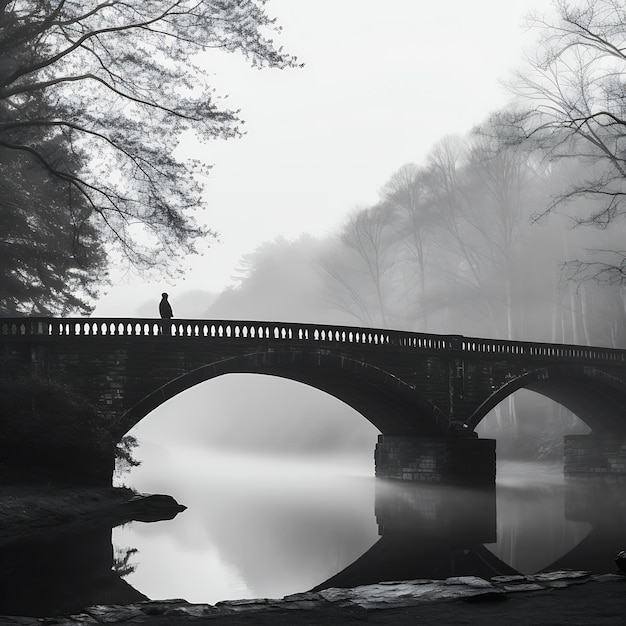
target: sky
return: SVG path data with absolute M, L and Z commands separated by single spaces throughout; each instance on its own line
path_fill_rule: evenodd
M 207 208 L 200 219 L 220 235 L 205 254 L 186 260 L 184 278 L 175 281 L 147 279 L 135 273 L 113 273 L 113 285 L 98 299 L 93 316 L 132 317 L 154 300 L 155 317 L 161 291 L 168 291 L 177 318 L 195 317 L 200 307 L 190 305 L 194 298 L 181 299 L 182 308 L 176 308 L 176 298 L 193 289 L 217 293 L 233 283 L 241 256 L 280 236 L 293 240 L 305 232 L 322 237 L 332 235 L 353 210 L 376 203 L 380 189 L 394 172 L 407 162 L 422 163 L 433 145 L 447 135 L 465 133 L 512 98 L 503 83 L 524 61 L 525 51 L 530 50 L 537 33 L 528 29 L 524 18 L 532 12 L 550 12 L 551 0 L 447 0 L 441 3 L 410 0 L 268 0 L 267 11 L 284 29 L 274 40 L 306 65 L 302 69 L 251 69 L 240 56 L 214 52 L 206 57 L 206 66 L 214 75 L 213 84 L 231 109 L 241 109 L 247 135 L 237 140 L 220 140 L 200 146 L 189 140 L 180 149 L 214 166 L 206 183 Z

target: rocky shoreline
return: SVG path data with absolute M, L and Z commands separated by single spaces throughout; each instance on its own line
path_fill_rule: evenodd
M 396 581 L 347 589 L 332 588 L 317 592 L 295 594 L 279 599 L 233 600 L 214 604 L 192 604 L 180 599 L 140 602 L 124 606 L 108 605 L 92 606 L 77 614 L 57 617 L 0 617 L 0 624 L 26 626 L 51 625 L 70 626 L 108 624 L 145 624 L 152 626 L 182 624 L 264 624 L 344 624 L 348 623 L 401 624 L 428 623 L 436 618 L 438 624 L 559 624 L 622 624 L 626 607 L 626 577 L 616 574 L 595 575 L 585 571 L 557 571 L 529 576 L 498 577 L 488 580 L 475 577 L 458 577 L 441 580 Z
M 171 496 L 156 494 L 141 494 L 126 487 L 79 488 L 68 486 L 32 484 L 22 485 L 0 485 L 0 547 L 46 533 L 63 532 L 67 533 L 72 527 L 100 525 L 114 526 L 131 520 L 154 521 L 170 519 L 186 508 L 175 501 Z

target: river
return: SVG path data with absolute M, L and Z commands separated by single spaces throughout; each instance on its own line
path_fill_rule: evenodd
M 144 441 L 138 452 L 144 463 L 121 480 L 141 492 L 170 494 L 188 508 L 171 520 L 148 523 L 134 522 L 112 529 L 105 524 L 49 532 L 0 550 L 0 614 L 47 616 L 74 613 L 94 604 L 126 604 L 146 599 L 183 598 L 191 602 L 214 603 L 229 599 L 276 597 L 329 586 L 353 586 L 381 581 L 466 575 L 490 576 L 566 568 L 607 572 L 615 570 L 614 558 L 626 544 L 621 489 L 565 485 L 559 465 L 498 463 L 497 488 L 476 492 L 440 485 L 394 483 L 374 479 L 371 457 L 334 456 L 225 454 L 206 447 L 165 445 Z
M 225 599 L 278 597 L 330 584 L 342 586 L 409 577 L 441 578 L 462 574 L 493 575 L 517 572 L 527 574 L 561 565 L 575 568 L 614 571 L 614 556 L 623 548 L 613 495 L 599 497 L 598 488 L 566 487 L 560 465 L 498 462 L 497 490 L 479 493 L 443 486 L 409 485 L 377 481 L 368 462 L 329 457 L 305 458 L 226 456 L 212 450 L 170 447 L 166 450 L 149 443 L 142 450 L 149 460 L 123 480 L 140 491 L 168 493 L 189 508 L 171 521 L 148 524 L 137 522 L 113 530 L 113 542 L 120 555 L 133 548 L 128 562 L 132 569 L 125 581 L 152 599 L 182 597 L 189 601 L 214 603 Z M 603 532 L 591 532 L 600 524 Z

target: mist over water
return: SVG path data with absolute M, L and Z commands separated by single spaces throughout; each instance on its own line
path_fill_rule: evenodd
M 566 490 L 562 465 L 558 463 L 503 462 L 498 464 L 497 488 L 497 542 L 485 546 L 502 560 L 523 574 L 532 574 L 549 567 L 586 537 L 592 528 L 589 522 L 566 519 Z M 607 563 L 608 568 L 613 564 Z
M 138 548 L 137 570 L 127 578 L 128 582 L 152 598 L 183 597 L 189 601 L 206 602 L 251 597 L 278 597 L 310 588 L 352 563 L 377 540 L 377 528 L 374 516 L 374 482 L 371 469 L 351 463 L 340 464 L 336 459 L 309 460 L 299 463 L 291 459 L 276 459 L 265 456 L 223 454 L 191 447 L 170 448 L 165 455 L 155 446 L 147 453 L 144 467 L 134 471 L 127 483 L 142 491 L 168 493 L 187 506 L 186 513 L 164 524 L 134 524 L 114 530 L 113 540 L 116 545 Z M 156 465 L 148 460 L 152 453 L 159 459 Z
M 167 493 L 189 508 L 169 524 L 143 525 L 137 524 L 114 530 L 114 544 L 137 548 L 137 571 L 126 579 L 152 598 L 179 596 L 201 602 L 247 597 L 280 596 L 310 588 L 344 568 L 366 551 L 378 538 L 374 515 L 374 447 L 378 431 L 347 405 L 311 387 L 270 376 L 227 375 L 195 386 L 159 407 L 131 431 L 142 443 L 136 454 L 143 464 L 121 481 L 144 493 Z
M 304 384 L 267 375 L 229 374 L 199 384 L 178 395 L 156 409 L 140 422 L 132 431 L 139 439 L 182 446 L 203 446 L 215 453 L 294 456 L 299 459 L 313 455 L 360 456 L 373 468 L 373 452 L 378 430 L 353 409 L 331 396 Z
M 534 42 L 514 84 L 515 102 L 485 97 L 495 61 L 513 63 L 521 44 L 509 21 L 524 5 L 548 6 L 547 0 L 456 5 L 453 23 L 443 2 L 421 6 L 405 1 L 383 15 L 373 3 L 360 3 L 356 29 L 353 3 L 318 3 L 277 2 L 276 14 L 285 13 L 285 43 L 306 65 L 285 81 L 211 62 L 211 83 L 234 80 L 234 96 L 245 101 L 254 91 L 268 96 L 251 98 L 253 131 L 235 148 L 199 146 L 189 135 L 180 142 L 181 158 L 195 155 L 217 163 L 203 197 L 212 211 L 199 224 L 222 233 L 205 260 L 186 257 L 179 283 L 144 287 L 135 278 L 107 302 L 96 302 L 97 316 L 157 318 L 158 292 L 169 291 L 176 319 L 267 320 L 380 328 L 529 342 L 624 347 L 626 343 L 625 222 L 623 154 L 623 76 L 583 34 L 553 30 L 551 17 L 526 29 Z M 588 433 L 589 428 L 564 408 L 523 388 L 502 402 L 475 429 L 480 438 L 497 438 L 497 485 L 492 494 L 440 486 L 383 482 L 374 478 L 375 428 L 351 408 L 312 387 L 268 376 L 233 374 L 195 386 L 160 406 L 131 432 L 141 443 L 135 454 L 143 464 L 117 480 L 142 492 L 170 494 L 189 508 L 170 521 L 131 524 L 112 530 L 117 563 L 111 557 L 109 527 L 88 529 L 83 536 L 45 537 L 47 545 L 15 546 L 1 569 L 20 593 L 56 596 L 62 564 L 74 590 L 88 575 L 99 600 L 108 595 L 100 574 L 117 593 L 129 591 L 118 575 L 147 597 L 212 602 L 231 598 L 278 597 L 328 584 L 356 585 L 381 580 L 534 572 L 558 567 L 611 571 L 622 544 L 626 510 L 619 490 L 566 486 L 560 462 L 564 435 Z M 92 210 L 65 228 L 74 238 L 43 232 L 68 194 L 36 203 L 50 195 L 49 172 L 27 171 L 13 158 L 4 160 L 6 189 L 16 196 L 5 243 L 19 252 L 5 271 L 4 315 L 88 311 L 88 303 L 72 304 L 99 285 L 106 272 L 104 232 L 92 231 Z M 428 59 L 428 38 L 397 35 L 428 23 L 446 23 L 451 58 Z M 624 19 L 610 2 L 591 1 L 584 15 L 616 18 L 618 26 L 606 42 L 609 51 L 622 50 Z M 157 221 L 155 268 L 163 265 L 178 220 Z M 89 173 L 89 150 L 70 149 L 65 170 Z M 174 214 L 184 210 L 184 180 L 172 195 L 169 175 L 162 188 Z M 50 122 L 44 98 L 34 98 L 17 113 Z M 450 354 L 461 388 L 477 383 L 456 354 Z M 73 279 L 58 259 L 74 259 L 77 247 L 87 255 Z M 140 227 L 122 215 L 124 227 L 114 235 L 134 255 L 127 236 Z M 246 251 L 232 277 L 223 274 L 237 251 Z M 467 63 L 452 85 L 445 67 Z M 34 141 L 64 156 L 60 133 L 59 142 Z M 450 377 L 448 403 L 452 420 L 455 388 Z M 136 377 L 134 357 L 119 367 Z M 581 112 L 581 123 L 572 124 L 571 111 Z M 458 80 L 468 80 L 472 88 L 460 90 Z M 621 123 L 605 124 L 605 113 Z M 474 54 L 487 41 L 487 53 Z M 13 595 L 4 581 L 5 599 Z
M 248 455 L 227 455 L 192 447 L 170 447 L 166 453 L 155 443 L 142 447 L 144 466 L 133 471 L 125 482 L 141 491 L 169 493 L 189 508 L 171 521 L 150 524 L 134 523 L 113 530 L 113 544 L 119 548 L 137 548 L 130 562 L 137 569 L 126 578 L 127 582 L 152 599 L 182 597 L 190 601 L 214 603 L 226 599 L 277 597 L 312 589 L 351 566 L 383 537 L 406 551 L 407 562 L 393 563 L 399 575 L 390 577 L 434 578 L 465 573 L 461 555 L 482 544 L 504 564 L 525 575 L 548 568 L 587 537 L 592 527 L 588 522 L 565 519 L 565 484 L 555 465 L 501 463 L 493 511 L 486 513 L 479 495 L 443 486 L 393 484 L 374 479 L 372 469 L 347 458 L 343 463 L 330 457 L 304 460 Z M 458 559 L 457 569 L 449 570 L 449 561 Z M 395 571 L 384 561 L 385 574 Z M 496 568 L 491 575 L 510 572 Z M 607 571 L 613 567 L 607 560 Z

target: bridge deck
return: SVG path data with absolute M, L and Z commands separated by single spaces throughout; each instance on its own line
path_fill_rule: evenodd
M 0 318 L 0 341 L 29 336 L 48 337 L 60 340 L 65 337 L 142 337 L 161 336 L 166 327 L 169 335 L 182 339 L 187 338 L 233 340 L 250 340 L 292 343 L 314 343 L 318 345 L 365 345 L 369 347 L 402 348 L 409 350 L 442 351 L 482 355 L 553 358 L 557 360 L 569 359 L 585 361 L 621 363 L 626 362 L 626 350 L 587 346 L 466 337 L 459 335 L 442 335 L 393 330 L 358 327 L 259 321 L 219 320 L 165 320 L 126 318 L 34 318 Z

